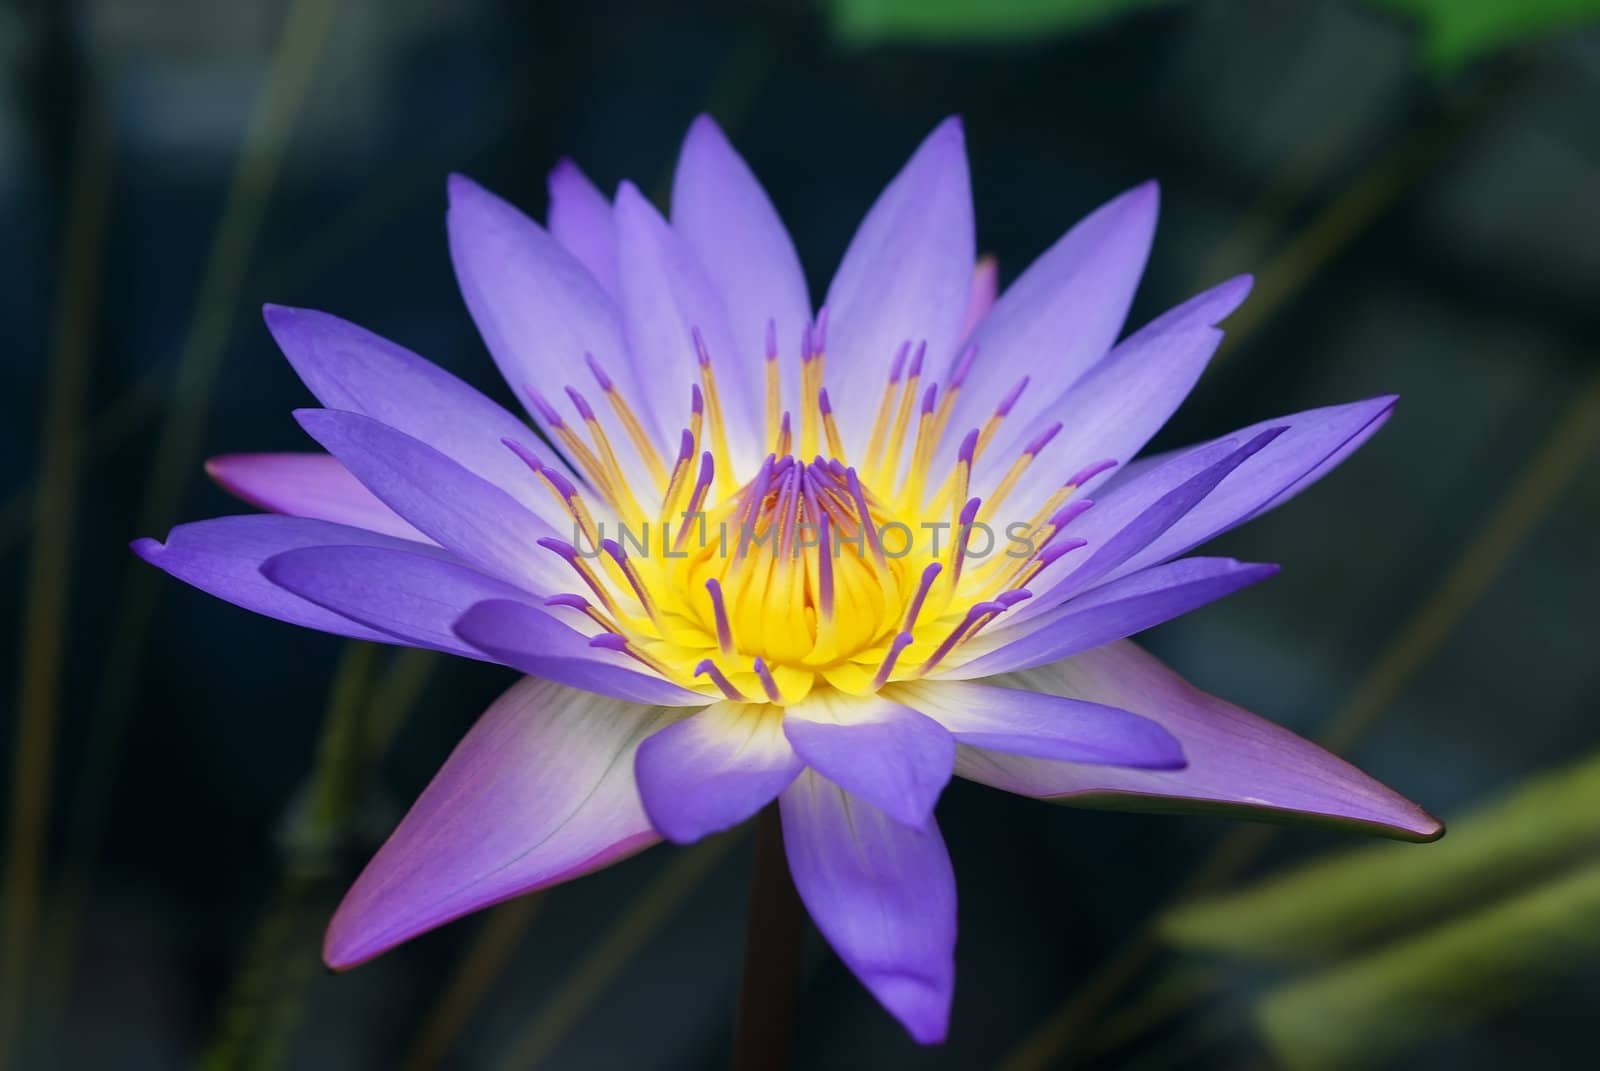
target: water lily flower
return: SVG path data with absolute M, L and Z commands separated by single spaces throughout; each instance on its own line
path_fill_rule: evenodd
M 448 244 L 465 303 L 501 373 L 527 405 L 527 421 L 398 345 L 326 313 L 268 306 L 268 328 L 321 407 L 295 414 L 325 453 L 223 456 L 208 466 L 222 486 L 270 513 L 198 521 L 133 546 L 146 561 L 219 598 L 302 627 L 499 663 L 525 674 L 478 721 L 350 890 L 326 934 L 326 962 L 346 969 L 467 912 L 610 865 L 662 839 L 683 845 L 743 822 L 776 799 L 794 884 L 818 928 L 861 982 L 922 1043 L 945 1037 L 954 981 L 956 887 L 933 807 L 952 774 L 1022 795 L 1093 806 L 1229 812 L 1339 824 L 1410 840 L 1434 839 L 1442 826 L 1414 804 L 1304 739 L 1193 687 L 1125 638 L 1266 578 L 1276 567 L 1188 552 L 1301 492 L 1373 435 L 1395 406 L 1387 396 L 1272 419 L 1189 449 L 1133 460 L 1194 386 L 1251 280 L 1227 280 L 1121 337 L 1156 225 L 1157 187 L 1138 185 L 1079 221 L 996 299 L 994 263 L 977 259 L 962 125 L 952 118 L 933 130 L 866 213 L 819 307 L 813 305 L 794 245 L 762 188 L 714 122 L 692 124 L 677 165 L 668 220 L 629 182 L 609 200 L 569 161 L 552 171 L 546 227 L 462 176 L 449 181 Z

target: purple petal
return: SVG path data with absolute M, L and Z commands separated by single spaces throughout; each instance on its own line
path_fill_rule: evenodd
M 680 152 L 672 190 L 671 217 L 672 226 L 697 258 L 722 301 L 738 359 L 753 366 L 765 352 L 768 327 L 771 323 L 780 351 L 791 355 L 784 363 L 788 390 L 798 393 L 800 364 L 796 348 L 812 311 L 802 268 L 790 236 L 754 174 L 710 116 L 701 115 L 692 122 Z
M 857 697 L 831 692 L 817 694 L 786 709 L 782 728 L 799 757 L 830 780 L 877 807 L 897 821 L 920 828 L 930 822 L 935 803 L 951 775 L 956 745 L 947 730 L 921 713 L 879 697 Z
M 675 843 L 686 844 L 742 823 L 779 795 L 795 778 L 803 767 L 782 731 L 782 711 L 772 706 L 722 702 L 657 732 L 640 746 L 634 766 L 644 807 L 657 831 Z
M 1118 706 L 1163 724 L 1181 743 L 1189 765 L 1178 771 L 1154 771 L 1059 763 L 962 748 L 957 760 L 960 776 L 1020 794 L 1113 809 L 1172 811 L 1219 811 L 1241 817 L 1312 820 L 1410 840 L 1435 840 L 1444 827 L 1425 811 L 1342 760 L 1285 729 L 1197 689 L 1131 642 L 1120 642 L 1003 679 L 1008 685 Z
M 270 511 L 342 524 L 425 543 L 428 538 L 382 503 L 331 455 L 314 453 L 283 453 L 279 454 L 239 454 L 214 457 L 206 461 L 206 472 L 225 490 L 247 502 Z
M 1129 572 L 1117 568 L 1132 559 L 1193 510 L 1229 475 L 1283 433 L 1282 427 L 1266 429 L 1243 443 L 1229 439 L 1183 457 L 1144 478 L 1096 499 L 1095 505 L 1069 526 L 1070 537 L 1086 540 L 1086 548 L 1075 555 L 1076 565 L 1032 586 L 1042 593 L 1005 623 L 1011 628 L 1055 609 L 1060 603 L 1101 582 L 1109 573 L 1121 577 Z
M 1009 419 L 1022 425 L 1075 383 L 1111 350 L 1123 326 L 1154 237 L 1159 200 L 1157 184 L 1149 181 L 1109 201 L 1076 224 L 1041 256 L 1007 289 L 971 338 L 979 353 L 955 403 L 950 424 L 957 440 L 968 428 L 981 426 L 1004 396 L 1026 374 L 1032 380 Z
M 1179 742 L 1156 722 L 1112 706 L 978 683 L 926 680 L 886 688 L 885 697 L 917 710 L 943 725 L 959 744 L 1000 752 L 1064 761 L 1169 770 L 1181 768 L 1185 762 Z
M 657 840 L 643 811 L 633 779 L 633 757 L 639 743 L 672 715 L 529 678 L 512 686 L 476 723 L 352 887 L 332 920 L 324 944 L 324 960 L 336 970 L 352 967 L 443 923 L 511 897 L 577 877 L 639 851 Z
M 454 625 L 456 635 L 497 662 L 576 688 L 634 702 L 665 706 L 704 706 L 710 701 L 707 697 L 680 687 L 619 651 L 591 645 L 589 639 L 547 613 L 518 600 L 493 599 L 471 606 Z
M 522 398 L 530 385 L 557 401 L 567 386 L 588 393 L 595 388 L 595 378 L 585 358 L 592 356 L 631 405 L 643 396 L 625 344 L 619 309 L 600 283 L 571 253 L 523 213 L 464 177 L 451 176 L 448 224 L 451 254 L 461 291 L 484 342 L 511 388 Z M 593 407 L 635 491 L 654 486 L 624 427 L 606 404 Z M 655 448 L 664 452 L 676 445 L 679 422 L 663 427 Z M 534 405 L 533 418 L 553 442 L 557 437 L 548 419 Z M 679 398 L 687 397 L 688 382 L 681 384 Z
M 572 160 L 563 158 L 547 178 L 549 201 L 548 229 L 550 234 L 582 264 L 614 300 L 618 294 L 617 271 L 617 236 L 610 202 Z
M 1252 280 L 1244 275 L 1211 289 L 1162 315 L 1124 341 L 1066 392 L 1054 395 L 1037 418 L 998 431 L 973 477 L 975 492 L 996 482 L 1012 463 L 1021 447 L 1070 413 L 1060 433 L 1028 471 L 1007 500 L 1005 510 L 1019 518 L 1029 517 L 1060 484 L 1065 474 L 1100 460 L 1128 461 L 1162 427 L 1191 390 L 1224 334 L 1214 325 L 1242 303 Z M 1087 494 L 1104 475 L 1084 485 Z
M 695 332 L 702 338 L 714 372 L 722 415 L 739 477 L 749 478 L 763 456 L 763 415 L 757 385 L 763 372 L 763 348 L 744 352 L 732 332 L 722 299 L 693 251 L 631 183 L 624 182 L 618 191 L 615 209 L 619 240 L 619 275 L 627 339 L 635 364 L 646 384 L 650 406 L 662 430 L 682 428 L 690 386 L 700 380 Z
M 505 437 L 528 438 L 527 424 L 462 381 L 406 349 L 353 324 L 322 312 L 269 305 L 263 315 L 278 345 L 307 386 L 325 408 L 361 414 L 426 443 L 474 474 L 503 487 L 532 512 L 561 524 L 562 510 L 500 441 Z
M 177 526 L 170 531 L 165 544 L 149 538 L 135 540 L 131 547 L 139 557 L 180 580 L 235 605 L 292 624 L 349 637 L 387 643 L 399 642 L 393 635 L 365 626 L 314 604 L 268 581 L 261 573 L 262 563 L 278 554 L 299 548 L 332 545 L 360 545 L 395 549 L 415 554 L 445 557 L 447 553 L 436 547 L 325 521 L 273 514 L 259 514 L 216 518 Z
M 946 1037 L 955 973 L 956 904 L 954 875 L 943 840 L 935 826 L 917 829 L 899 823 L 870 804 L 828 782 L 815 771 L 805 770 L 780 798 L 785 847 L 796 888 L 815 923 L 846 965 L 920 1044 L 939 1043 Z
M 561 534 L 523 507 L 503 489 L 471 473 L 435 449 L 374 420 L 352 413 L 327 410 L 298 410 L 295 415 L 305 430 L 350 470 L 386 505 L 441 545 L 483 571 L 531 591 L 550 594 L 573 580 L 557 557 L 537 545 L 537 539 Z
M 526 592 L 455 562 L 386 547 L 354 546 L 319 546 L 287 551 L 269 558 L 260 569 L 269 581 L 330 611 L 413 644 L 476 658 L 484 657 L 482 652 L 458 639 L 453 625 L 472 604 L 489 599 L 528 599 Z
M 940 677 L 956 680 L 984 677 L 1052 662 L 1131 635 L 1184 614 L 1276 574 L 1278 565 L 1240 562 L 1224 558 L 1187 558 L 1146 569 L 1093 589 L 1028 622 L 978 637 L 963 650 L 968 660 L 945 671 Z
M 1154 541 L 1111 572 L 1113 578 L 1178 555 L 1289 500 L 1332 469 L 1380 429 L 1392 413 L 1397 399 L 1392 394 L 1354 403 L 1317 409 L 1260 423 L 1234 433 L 1227 438 L 1241 442 L 1269 428 L 1281 427 L 1287 430 L 1228 476 L 1194 508 Z M 1112 478 L 1090 515 L 1104 507 L 1113 493 L 1120 494 L 1156 477 L 1156 472 L 1181 471 L 1177 466 L 1194 461 L 1216 445 L 1207 443 L 1131 465 L 1131 471 Z
M 994 256 L 983 256 L 977 261 L 968 295 L 968 301 L 959 335 L 964 340 L 969 338 L 972 332 L 993 308 L 998 296 L 998 263 Z
M 827 384 L 846 450 L 854 457 L 862 453 L 894 353 L 903 341 L 926 341 L 932 368 L 943 368 L 955 355 L 968 302 L 975 256 L 970 183 L 960 120 L 951 118 L 938 125 L 874 203 L 854 236 L 825 298 L 830 316 L 827 350 Z

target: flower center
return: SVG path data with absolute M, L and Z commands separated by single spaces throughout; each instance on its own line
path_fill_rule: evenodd
M 985 424 L 963 437 L 953 470 L 942 480 L 929 479 L 932 460 L 973 351 L 958 361 L 942 400 L 937 384 L 921 385 L 923 353 L 904 344 L 895 358 L 860 468 L 849 465 L 823 382 L 824 313 L 802 342 L 800 420 L 782 408 L 776 344 L 768 331 L 766 458 L 744 485 L 738 485 L 709 354 L 695 333 L 701 381 L 691 388 L 690 416 L 675 463 L 664 465 L 625 399 L 591 359 L 590 367 L 641 464 L 625 468 L 595 412 L 575 389 L 567 389 L 588 433 L 588 442 L 540 395 L 533 393 L 535 409 L 599 501 L 593 509 L 570 480 L 517 445 L 510 444 L 560 499 L 573 519 L 573 539 L 541 539 L 541 544 L 565 559 L 588 592 L 553 596 L 549 604 L 592 633 L 590 644 L 626 653 L 683 686 L 737 700 L 794 704 L 820 685 L 859 695 L 937 670 L 989 623 L 1029 596 L 1026 583 L 1081 540 L 1057 539 L 1062 527 L 1088 503 L 1066 504 L 1073 491 L 1098 465 L 1062 485 L 1027 522 L 1000 523 L 995 512 L 1059 425 L 1029 443 L 984 499 L 969 497 L 973 466 L 1028 381 L 1009 394 Z

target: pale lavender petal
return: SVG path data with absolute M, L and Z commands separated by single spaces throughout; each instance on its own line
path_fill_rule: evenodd
M 591 644 L 589 637 L 574 630 L 548 613 L 519 600 L 491 599 L 471 606 L 453 626 L 457 636 L 495 661 L 573 687 L 626 700 L 662 706 L 704 706 L 712 700 L 667 681 L 654 670 L 616 650 Z
M 785 710 L 783 729 L 799 758 L 832 781 L 875 806 L 899 822 L 920 827 L 930 822 L 935 803 L 951 775 L 956 745 L 947 731 L 935 721 L 916 711 L 877 696 L 857 697 L 831 691 L 815 694 Z
M 503 900 L 591 872 L 643 849 L 658 840 L 641 806 L 633 776 L 633 756 L 640 742 L 674 715 L 526 677 L 497 700 L 470 731 L 349 891 L 330 924 L 323 948 L 324 961 L 337 970 L 352 967 L 443 923 Z
M 884 697 L 928 715 L 947 729 L 958 744 L 1000 752 L 1073 762 L 1171 770 L 1186 764 L 1178 741 L 1156 722 L 1112 706 L 1033 692 L 960 681 L 922 680 L 885 688 Z
M 610 202 L 571 159 L 562 158 L 546 179 L 549 198 L 548 228 L 550 234 L 579 261 L 614 300 L 618 294 L 617 271 L 617 236 Z
M 975 252 L 970 183 L 960 120 L 951 118 L 938 125 L 870 208 L 849 246 L 828 290 L 827 381 L 845 448 L 852 457 L 862 453 L 894 353 L 903 341 L 926 342 L 930 368 L 942 368 L 953 358 L 961 336 L 974 267 Z
M 565 408 L 564 389 L 571 387 L 590 398 L 592 407 L 636 493 L 654 486 L 624 427 L 609 405 L 598 402 L 599 384 L 588 360 L 592 357 L 624 398 L 635 404 L 643 395 L 627 350 L 618 305 L 584 265 L 524 213 L 461 175 L 449 179 L 450 205 L 447 218 L 451 255 L 460 288 L 482 338 L 517 397 L 527 399 L 530 386 L 541 393 L 559 413 Z M 675 447 L 683 418 L 681 412 L 676 423 L 656 427 L 645 415 L 646 433 L 660 432 L 654 446 L 662 454 Z M 558 438 L 547 415 L 535 404 L 529 411 L 552 442 Z M 579 414 L 573 406 L 563 419 L 571 423 Z M 686 399 L 689 386 L 683 383 L 678 396 Z
M 260 566 L 272 556 L 297 548 L 331 545 L 359 545 L 396 549 L 417 554 L 447 557 L 438 547 L 325 521 L 274 514 L 219 517 L 173 527 L 164 543 L 146 537 L 130 545 L 139 557 L 183 582 L 240 607 L 296 625 L 350 637 L 387 643 L 399 642 L 396 637 L 327 610 L 266 580 Z
M 932 822 L 922 830 L 899 823 L 864 800 L 848 793 L 808 769 L 779 797 L 785 846 L 796 889 L 820 931 L 851 971 L 920 1044 L 941 1043 L 946 1035 L 955 974 L 956 904 L 954 873 L 942 838 Z
M 542 594 L 553 593 L 573 579 L 559 558 L 537 545 L 537 539 L 563 535 L 519 504 L 505 490 L 473 474 L 433 448 L 363 415 L 329 410 L 299 410 L 294 413 L 304 429 L 340 461 L 384 503 L 439 544 L 490 575 Z
M 954 404 L 950 424 L 957 442 L 967 429 L 981 426 L 1023 375 L 1031 378 L 1009 419 L 1021 426 L 1046 409 L 1058 415 L 1075 411 L 1047 405 L 1073 385 L 1110 351 L 1121 331 L 1149 253 L 1156 226 L 1159 199 L 1157 184 L 1149 181 L 1114 198 L 1073 226 L 1008 287 L 970 340 L 979 350 Z
M 264 561 L 261 571 L 272 583 L 324 608 L 413 644 L 476 658 L 486 655 L 457 637 L 453 625 L 471 605 L 487 599 L 531 598 L 522 590 L 451 560 L 384 547 L 356 546 L 317 546 L 283 552 Z
M 979 636 L 960 651 L 966 661 L 949 667 L 939 676 L 956 680 L 973 679 L 1044 664 L 1123 638 L 1172 619 L 1276 574 L 1278 565 L 1246 563 L 1224 558 L 1188 558 L 1151 567 L 1095 588 L 1030 621 Z
M 502 443 L 503 438 L 528 439 L 530 431 L 524 422 L 461 380 L 404 348 L 358 326 L 322 312 L 269 305 L 264 308 L 264 318 L 277 343 L 307 387 L 326 408 L 362 414 L 425 443 L 483 479 L 500 486 L 530 510 L 558 524 L 563 511 Z
M 961 776 L 1013 792 L 1087 806 L 1135 810 L 1216 812 L 1273 820 L 1305 820 L 1349 827 L 1407 840 L 1433 840 L 1443 833 L 1443 825 L 1422 809 L 1339 758 L 1283 728 L 1197 689 L 1131 642 L 1119 642 L 1046 666 L 1001 678 L 1008 686 L 1089 700 L 1134 711 L 1162 724 L 1180 741 L 1189 764 L 1180 771 L 1153 771 L 1054 762 L 962 748 L 956 765 Z
M 803 766 L 783 733 L 781 709 L 766 705 L 721 702 L 657 732 L 640 746 L 635 762 L 636 777 L 645 809 L 657 831 L 672 842 L 686 844 L 740 824 L 776 798 L 796 778 Z
M 281 453 L 277 454 L 238 454 L 213 457 L 206 462 L 206 472 L 224 489 L 247 502 L 270 511 L 338 523 L 426 543 L 429 539 L 382 503 L 336 459 L 324 453 Z
M 1108 574 L 1113 578 L 1176 556 L 1287 501 L 1327 473 L 1380 429 L 1393 411 L 1397 398 L 1390 394 L 1350 404 L 1327 407 L 1265 421 L 1234 433 L 1228 439 L 1240 442 L 1275 426 L 1287 429 L 1259 453 L 1242 463 L 1193 509 L 1149 545 Z M 1092 513 L 1104 506 L 1113 493 L 1121 494 L 1160 472 L 1173 471 L 1216 447 L 1212 442 L 1136 463 L 1132 471 L 1110 481 Z
M 1223 480 L 1279 436 L 1284 428 L 1267 428 L 1245 441 L 1226 440 L 1187 455 L 1137 481 L 1125 485 L 1097 498 L 1094 506 L 1066 527 L 1066 535 L 1086 542 L 1072 557 L 1073 566 L 1042 575 L 1031 586 L 1037 596 L 1007 618 L 1006 627 L 1013 627 L 1055 610 L 1061 602 L 1111 578 L 1128 575 L 1130 570 L 1119 568 L 1153 543 L 1201 503 Z
M 979 258 L 973 274 L 967 305 L 959 335 L 963 339 L 969 338 L 972 332 L 989 313 L 998 298 L 998 261 L 993 255 L 987 255 Z
M 769 323 L 783 360 L 787 390 L 799 392 L 799 340 L 812 312 L 805 278 L 791 238 L 756 177 L 711 117 L 702 114 L 693 121 L 683 143 L 674 177 L 671 206 L 671 225 L 695 255 L 724 304 L 736 359 L 755 369 L 765 354 Z
M 1122 342 L 1065 393 L 1055 393 L 1036 419 L 998 431 L 973 477 L 975 495 L 997 482 L 1025 444 L 1056 423 L 1062 426 L 1007 499 L 1005 510 L 1021 520 L 1030 516 L 1072 471 L 1106 459 L 1123 463 L 1132 458 L 1165 423 L 1189 393 L 1224 335 L 1215 325 L 1243 302 L 1252 281 L 1243 275 L 1202 294 L 1165 313 Z M 1085 484 L 1082 493 L 1088 493 L 1107 476 L 1103 473 Z
M 622 183 L 614 205 L 619 239 L 619 274 L 627 341 L 636 367 L 645 383 L 650 407 L 663 431 L 683 427 L 690 386 L 700 381 L 698 335 L 713 370 L 723 421 L 738 478 L 749 479 L 764 454 L 762 394 L 763 351 L 743 352 L 733 332 L 721 297 L 692 249 L 631 183 Z

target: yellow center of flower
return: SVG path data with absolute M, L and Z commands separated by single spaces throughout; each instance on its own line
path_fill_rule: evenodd
M 947 390 L 922 382 L 923 352 L 903 344 L 894 361 L 863 458 L 853 466 L 843 446 L 823 382 L 824 355 L 809 330 L 803 351 L 799 426 L 782 407 L 778 363 L 770 337 L 766 367 L 766 456 L 753 476 L 737 480 L 710 358 L 698 337 L 700 382 L 692 388 L 690 417 L 674 464 L 664 464 L 626 401 L 597 365 L 590 367 L 654 487 L 634 488 L 591 407 L 570 389 L 588 435 L 565 423 L 541 396 L 533 399 L 576 468 L 583 472 L 599 501 L 593 506 L 558 472 L 525 455 L 572 517 L 574 539 L 542 541 L 570 564 L 583 589 L 549 599 L 551 605 L 584 614 L 593 625 L 592 645 L 626 653 L 675 682 L 708 695 L 784 705 L 798 702 L 820 685 L 859 695 L 948 666 L 977 632 L 1029 595 L 1024 585 L 1077 541 L 1054 538 L 1076 509 L 1067 501 L 1091 469 L 1057 489 L 1029 520 L 999 525 L 996 512 L 1055 428 L 1028 444 L 984 498 L 971 497 L 972 469 L 1028 381 L 1010 393 L 984 425 L 963 437 L 953 470 L 937 480 L 929 470 L 972 353 L 958 363 Z

